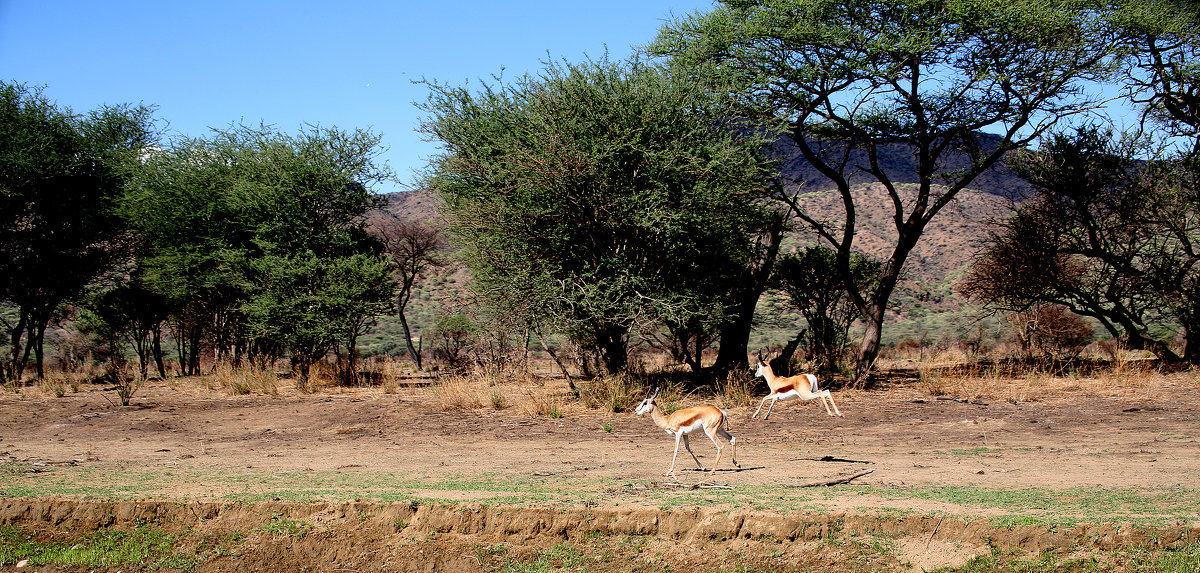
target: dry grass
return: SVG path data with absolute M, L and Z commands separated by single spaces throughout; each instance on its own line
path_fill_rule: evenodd
M 519 414 L 531 417 L 547 416 L 551 418 L 560 418 L 564 416 L 564 396 L 560 393 L 551 391 L 544 387 L 524 389 L 524 399 L 513 406 Z
M 974 400 L 1005 400 L 1021 402 L 1040 401 L 1086 395 L 1130 399 L 1142 399 L 1168 395 L 1175 386 L 1200 387 L 1200 372 L 1164 373 L 1145 362 L 1132 360 L 1117 363 L 1108 368 L 1086 373 L 1075 371 L 1056 371 L 1049 369 L 1036 369 L 1025 372 L 1013 372 L 1006 368 L 992 367 L 944 369 L 938 366 L 922 365 L 919 369 L 920 374 L 919 389 L 932 396 L 949 396 Z
M 483 407 L 484 400 L 489 384 L 481 376 L 469 374 L 462 376 L 453 376 L 445 378 L 432 387 L 432 392 L 438 403 L 439 408 L 444 411 L 479 409 Z
M 411 376 L 415 373 L 415 369 L 411 363 L 394 361 L 379 361 L 371 366 L 371 371 L 378 373 L 379 383 L 380 389 L 386 394 L 395 394 L 399 389 L 401 380 Z
M 472 372 L 466 374 L 446 377 L 433 386 L 430 390 L 435 399 L 437 408 L 443 411 L 478 409 L 509 410 L 523 416 L 561 418 L 564 414 L 566 402 L 563 392 L 546 386 L 544 381 L 531 376 L 517 376 L 512 373 Z
M 749 407 L 753 405 L 756 397 L 754 392 L 755 384 L 754 379 L 743 374 L 731 373 L 722 381 L 718 382 L 719 399 L 723 408 Z
M 218 363 L 211 374 L 199 378 L 202 384 L 209 389 L 222 391 L 232 395 L 240 395 L 259 394 L 275 396 L 279 393 L 277 376 L 273 370 L 247 366 L 234 366 L 224 363 Z
M 60 398 L 64 396 L 69 392 L 75 393 L 79 391 L 81 387 L 88 375 L 83 373 L 71 373 L 59 371 L 47 371 L 45 377 L 36 382 L 36 386 L 42 391 L 46 393 Z
M 1004 401 L 1027 402 L 1056 400 L 1088 395 L 1130 400 L 1169 399 L 1175 388 L 1200 388 L 1200 371 L 1165 374 L 1152 366 L 1143 353 L 1115 350 L 1109 366 L 1085 370 L 1064 368 L 1020 369 L 1010 364 L 977 365 L 960 352 L 951 350 L 928 355 L 924 361 L 901 360 L 881 361 L 880 368 L 915 369 L 920 379 L 907 385 L 928 395 L 980 401 Z M 443 377 L 429 389 L 413 390 L 430 397 L 434 408 L 442 410 L 495 410 L 522 416 L 560 418 L 580 409 L 619 413 L 631 412 L 646 395 L 654 374 L 637 373 L 608 376 L 577 383 L 578 397 L 572 396 L 560 378 L 548 383 L 548 379 L 511 368 L 502 372 L 479 372 Z M 297 393 L 355 391 L 335 384 L 330 368 L 314 367 L 307 388 L 289 387 L 298 382 L 281 379 L 273 369 L 218 364 L 209 375 L 183 378 L 168 377 L 166 383 L 177 389 L 233 395 L 275 395 Z M 692 395 L 679 385 L 663 384 L 657 403 L 666 414 L 696 403 L 714 404 L 727 410 L 755 407 L 764 394 L 755 394 L 755 380 L 746 375 L 730 375 L 701 395 Z M 363 380 L 378 397 L 401 392 L 414 373 L 409 363 L 385 360 L 370 364 L 371 375 Z M 61 397 L 97 380 L 84 372 L 50 372 L 36 384 L 37 391 Z M 837 392 L 837 400 L 852 399 L 855 393 L 872 391 L 843 388 Z
M 599 409 L 616 413 L 632 411 L 643 398 L 647 390 L 646 385 L 638 378 L 630 374 L 616 374 L 618 375 L 603 376 L 596 379 L 578 384 L 580 399 L 587 408 Z

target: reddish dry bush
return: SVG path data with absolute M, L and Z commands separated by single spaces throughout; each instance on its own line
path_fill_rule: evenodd
M 1007 319 L 1026 357 L 1033 359 L 1063 360 L 1075 358 L 1094 339 L 1094 333 L 1091 323 L 1061 305 L 1045 304 L 1037 304 L 1024 311 L 1008 313 Z

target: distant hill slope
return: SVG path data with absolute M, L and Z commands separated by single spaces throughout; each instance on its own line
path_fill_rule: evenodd
M 969 189 L 962 192 L 941 211 L 933 219 L 904 266 L 912 279 L 926 281 L 932 278 L 943 277 L 969 263 L 980 241 L 985 235 L 989 224 L 1006 215 L 1014 203 L 1009 199 L 993 194 Z M 898 237 L 893 222 L 891 200 L 881 184 L 860 185 L 855 189 L 858 228 L 855 237 L 855 249 L 878 259 L 889 255 Z M 843 215 L 841 195 L 834 190 L 808 193 L 800 201 L 809 214 L 840 229 Z
M 1028 197 L 1033 193 L 1030 185 L 1012 172 L 1007 164 L 1001 163 L 976 178 L 969 187 L 973 190 L 1016 200 Z M 778 147 L 782 172 L 785 178 L 798 183 L 809 183 L 815 190 L 829 187 L 828 180 L 808 162 L 803 157 L 795 146 L 782 140 Z M 892 144 L 881 147 L 878 153 L 878 161 L 884 172 L 896 183 L 916 183 L 916 159 L 908 146 L 900 144 Z M 944 173 L 965 169 L 971 165 L 969 159 L 965 153 L 950 152 L 944 155 L 940 172 Z M 858 171 L 849 178 L 853 186 L 875 183 L 876 179 L 871 175 Z M 865 152 L 857 151 L 851 155 L 850 165 L 868 165 L 868 158 Z M 980 135 L 979 144 L 985 148 L 995 148 L 996 142 L 994 136 Z
M 956 291 L 956 283 L 972 261 L 993 223 L 1006 217 L 1015 202 L 995 194 L 965 189 L 934 218 L 905 263 L 903 277 L 890 302 L 889 318 L 885 324 L 883 342 L 888 345 L 906 339 L 933 341 L 974 335 L 981 325 L 987 330 L 995 331 L 993 321 L 980 322 L 978 315 Z M 855 249 L 876 259 L 890 255 L 896 240 L 890 199 L 882 186 L 877 184 L 856 187 L 857 225 Z M 807 212 L 819 219 L 837 223 L 843 215 L 840 194 L 834 191 L 808 193 L 801 201 Z M 798 230 L 793 237 L 795 247 L 816 242 L 809 232 Z M 781 312 L 782 301 L 769 302 L 760 312 Z
M 433 193 L 427 190 L 415 190 L 413 191 L 391 193 L 384 196 L 388 203 L 384 210 L 402 219 L 421 221 L 436 227 L 442 201 Z

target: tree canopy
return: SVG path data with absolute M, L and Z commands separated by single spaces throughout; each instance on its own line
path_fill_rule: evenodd
M 563 332 L 584 349 L 597 351 L 605 369 L 614 373 L 627 367 L 629 338 L 649 322 L 715 324 L 727 319 L 729 285 L 737 280 L 752 254 L 753 238 L 771 219 L 760 201 L 772 181 L 773 165 L 764 154 L 766 138 L 738 122 L 729 105 L 704 88 L 638 61 L 614 62 L 605 59 L 577 64 L 548 64 L 540 74 L 478 89 L 432 84 L 422 131 L 441 144 L 444 152 L 433 161 L 429 185 L 444 198 L 452 232 L 463 245 L 480 292 L 534 328 Z
M 1200 234 L 1200 83 L 1200 4 L 1191 1 L 1159 0 L 1146 2 L 1129 0 L 1105 6 L 1104 16 L 1119 41 L 1118 62 L 1125 73 L 1120 76 L 1130 103 L 1140 107 L 1143 121 L 1124 132 L 1092 126 L 1049 134 L 1038 148 L 1019 155 L 1019 172 L 1035 186 L 1038 195 L 1021 207 L 992 237 L 971 270 L 966 286 L 972 295 L 999 309 L 1022 311 L 1043 303 L 1062 304 L 1077 313 L 1094 318 L 1104 329 L 1133 348 L 1148 349 L 1167 362 L 1200 362 L 1200 254 L 1196 241 Z M 1173 349 L 1176 337 L 1183 341 L 1181 356 Z
M 0 362 L 0 379 L 19 380 L 32 350 L 40 376 L 42 372 L 44 336 L 48 324 L 63 308 L 64 303 L 81 296 L 87 284 L 128 255 L 128 240 L 114 207 L 142 156 L 156 141 L 151 107 L 126 105 L 103 107 L 81 116 L 48 100 L 38 88 L 0 82 L 0 300 L 17 306 L 14 320 L 2 320 L 9 350 Z
M 353 360 L 353 343 L 373 317 L 387 309 L 394 287 L 387 263 L 379 255 L 380 245 L 365 232 L 363 215 L 381 201 L 368 188 L 390 174 L 376 164 L 379 137 L 367 132 L 310 127 L 293 136 L 270 128 L 241 126 L 216 132 L 211 138 L 183 140 L 147 158 L 143 175 L 122 203 L 123 215 L 148 243 L 142 261 L 148 286 L 170 300 L 172 334 L 177 344 L 184 372 L 195 373 L 201 348 L 213 348 L 218 356 L 267 361 L 286 353 L 303 379 L 313 361 L 340 347 L 343 357 Z

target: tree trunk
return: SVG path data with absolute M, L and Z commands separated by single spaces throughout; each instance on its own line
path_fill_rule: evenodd
M 751 262 L 748 268 L 744 271 L 740 287 L 734 295 L 736 299 L 733 310 L 734 317 L 720 327 L 720 344 L 717 357 L 713 367 L 714 374 L 719 376 L 735 370 L 745 371 L 749 369 L 748 354 L 749 356 L 748 342 L 753 326 L 753 318 L 759 299 L 766 288 L 776 260 L 783 237 L 784 221 L 779 218 L 765 236 L 766 243 L 760 246 L 762 250 L 760 260 Z
M 421 357 L 420 353 L 414 346 L 409 326 L 406 319 L 404 312 L 400 311 L 398 314 L 402 327 L 407 348 L 410 355 L 415 364 L 418 371 L 423 371 Z
M 1195 340 L 1196 337 L 1200 336 L 1200 325 L 1192 325 L 1196 328 L 1186 328 L 1184 333 L 1185 337 L 1184 343 L 1183 360 L 1188 364 L 1194 366 L 1200 365 L 1200 340 Z
M 756 304 L 748 305 L 743 303 L 738 305 L 738 316 L 733 320 L 722 325 L 720 331 L 720 344 L 717 357 L 713 367 L 714 372 L 718 377 L 725 373 L 737 370 L 749 370 L 748 354 L 748 341 L 753 325 L 753 312 Z M 741 317 L 748 315 L 745 319 Z
M 628 364 L 628 328 L 620 325 L 608 325 L 599 329 L 596 335 L 596 343 L 606 370 L 608 374 L 615 374 L 626 371 Z
M 1144 336 L 1141 332 L 1135 329 L 1126 329 L 1126 338 L 1129 349 L 1134 350 L 1146 350 L 1152 353 L 1165 364 L 1181 364 L 1185 359 L 1173 352 L 1165 342 Z
M 161 344 L 161 323 L 155 327 L 152 332 L 153 342 L 152 340 L 153 355 L 160 378 L 166 379 L 164 360 L 162 347 Z
M 773 373 L 778 376 L 792 376 L 791 359 L 795 353 L 808 330 L 803 328 L 797 336 L 787 342 L 778 356 L 768 361 Z
M 1177 313 L 1182 327 L 1184 343 L 1181 359 L 1191 366 L 1200 365 L 1200 287 L 1195 287 L 1182 289 L 1185 297 L 1182 312 Z
M 5 370 L 4 374 L 9 378 L 19 387 L 25 363 L 22 357 L 22 341 L 24 337 L 29 318 L 28 311 L 23 308 L 20 309 L 17 322 L 11 332 L 10 347 L 10 356 L 11 360 Z
M 913 240 L 905 241 L 903 234 L 894 251 L 891 260 L 884 267 L 875 290 L 860 309 L 865 328 L 858 355 L 854 385 L 861 386 L 866 380 L 878 356 L 884 318 L 889 300 L 899 280 L 904 261 L 915 245 L 915 237 L 921 236 L 919 231 L 912 235 Z M 844 277 L 848 284 L 852 284 L 850 277 Z
M 878 307 L 878 310 L 864 317 L 865 329 L 859 350 L 856 371 L 855 386 L 861 386 L 869 374 L 878 355 L 882 331 L 883 307 Z
M 28 363 L 32 349 L 34 348 L 34 325 L 32 320 L 26 326 L 26 330 L 24 350 L 20 359 L 14 380 L 19 384 L 23 375 L 23 371 Z
M 35 350 L 35 362 L 37 377 L 40 381 L 45 378 L 44 365 L 44 337 L 47 326 L 48 320 L 38 322 L 35 339 L 32 343 Z

